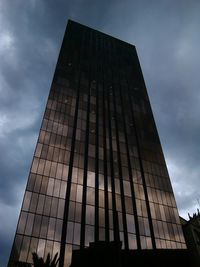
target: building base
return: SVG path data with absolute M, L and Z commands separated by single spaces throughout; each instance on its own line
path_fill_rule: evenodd
M 114 242 L 99 242 L 97 243 L 92 243 L 89 248 L 85 248 L 81 250 L 74 250 L 72 256 L 72 263 L 70 267 L 79 267 L 83 266 L 92 267 L 151 267 L 171 267 L 176 266 L 187 267 L 191 267 L 195 266 L 189 253 L 188 249 L 167 249 L 145 250 L 121 250 L 121 243 L 117 244 Z

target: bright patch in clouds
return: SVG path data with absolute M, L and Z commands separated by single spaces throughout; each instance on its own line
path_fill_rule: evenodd
M 9 50 L 14 48 L 14 37 L 10 34 L 12 33 L 7 32 L 3 32 L 1 33 L 0 34 L 0 52 L 1 52 L 5 53 L 6 51 L 4 50 Z

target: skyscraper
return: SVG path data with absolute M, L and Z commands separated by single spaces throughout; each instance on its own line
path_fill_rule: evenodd
M 72 250 L 88 247 L 90 242 L 105 241 L 121 240 L 123 249 L 186 249 L 174 196 L 149 101 L 135 46 L 69 20 L 61 49 L 51 87 L 33 159 L 10 259 L 9 266 L 14 266 L 16 261 L 32 263 L 32 252 L 36 252 L 42 257 L 46 257 L 49 252 L 53 256 L 58 252 L 60 259 L 60 266 L 70 266 Z

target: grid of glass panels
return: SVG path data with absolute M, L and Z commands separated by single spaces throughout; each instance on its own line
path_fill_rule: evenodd
M 58 61 L 43 120 L 29 176 L 9 264 L 11 267 L 16 260 L 32 263 L 32 252 L 36 251 L 41 257 L 46 257 L 49 252 L 52 256 L 58 252 L 65 267 L 70 266 L 72 250 L 86 247 L 92 242 L 101 240 L 112 241 L 116 239 L 116 232 L 122 242 L 122 248 L 129 249 L 139 249 L 166 248 L 170 249 L 185 248 L 185 243 L 182 232 L 176 205 L 151 109 L 136 52 L 133 46 L 73 22 L 69 22 Z

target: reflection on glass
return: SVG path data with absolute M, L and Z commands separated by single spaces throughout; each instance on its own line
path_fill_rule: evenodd
M 126 214 L 127 226 L 127 231 L 130 233 L 135 233 L 135 229 L 134 216 L 129 214 Z
M 28 191 L 26 191 L 23 203 L 22 210 L 28 211 L 31 199 L 32 193 Z
M 34 214 L 29 213 L 27 219 L 27 221 L 25 231 L 25 235 L 31 235 L 33 226 L 34 218 Z
M 51 206 L 52 204 L 51 209 L 51 216 L 56 217 L 57 216 L 58 208 L 58 200 L 60 199 L 56 198 L 53 197 L 52 199 L 52 203 Z
M 45 200 L 44 211 L 44 215 L 48 215 L 46 216 L 50 215 L 51 201 L 52 198 L 48 196 L 46 196 Z
M 69 267 L 71 263 L 72 249 L 72 245 L 68 244 L 66 244 L 65 251 L 65 255 L 64 266 L 65 266 Z
M 87 176 L 87 186 L 94 187 L 95 187 L 95 173 L 90 171 L 88 171 Z
M 77 222 L 81 222 L 81 212 L 82 204 L 78 203 L 76 203 L 75 217 L 75 221 Z
M 104 202 L 105 197 L 104 199 L 104 191 L 103 190 L 99 190 L 99 205 L 100 207 L 104 207 L 105 203 Z
M 125 196 L 125 201 L 126 213 L 131 214 L 133 214 L 133 209 L 132 198 L 131 198 L 127 196 Z
M 52 255 L 53 253 L 52 257 L 54 257 L 57 252 L 58 254 L 58 258 L 60 254 L 60 243 L 56 242 L 54 242 L 53 248 L 53 252 Z
M 37 211 L 36 210 L 38 199 L 38 194 L 36 193 L 32 193 L 32 198 L 31 199 L 29 211 L 33 212 Z
M 27 217 L 27 213 L 25 212 L 21 212 L 19 221 L 17 231 L 17 233 L 22 234 L 24 233 L 25 226 Z
M 87 204 L 94 205 L 95 203 L 95 189 L 90 187 L 87 187 Z
M 56 220 L 56 223 L 55 236 L 54 235 L 55 240 L 60 242 L 61 240 L 62 225 L 62 220 Z
M 56 223 L 56 219 L 54 218 L 50 218 L 49 221 L 48 231 L 47 236 L 48 239 L 53 240 L 54 238 L 55 227 Z
M 74 238 L 73 243 L 77 245 L 80 245 L 80 236 L 81 224 L 79 223 L 75 223 L 74 226 Z
M 63 199 L 59 199 L 58 207 L 57 216 L 58 218 L 63 219 L 64 208 L 65 202 Z
M 85 232 L 85 246 L 89 246 L 89 243 L 94 241 L 94 226 L 86 225 Z
M 66 192 L 67 182 L 63 181 L 61 181 L 60 194 L 60 198 L 65 198 L 66 194 Z
M 82 196 L 83 186 L 81 185 L 77 185 L 77 190 L 76 201 L 78 202 L 82 202 Z
M 53 242 L 54 241 L 47 240 L 46 243 L 44 257 L 45 260 L 47 257 L 48 253 L 50 253 L 51 258 L 52 256 Z
M 67 231 L 66 242 L 68 243 L 72 243 L 73 239 L 73 235 L 74 223 L 72 222 L 68 222 L 67 227 Z
M 48 182 L 48 178 L 45 176 L 43 176 L 42 182 L 40 190 L 40 193 L 45 194 L 46 194 Z
M 36 251 L 37 251 L 38 241 L 38 239 L 36 238 L 31 238 L 30 246 L 29 249 L 28 258 L 28 262 L 32 262 L 32 253 Z
M 101 241 L 105 241 L 105 228 L 100 227 L 99 230 L 99 240 Z
M 47 234 L 48 226 L 49 218 L 45 216 L 43 216 L 42 221 L 40 233 L 40 237 L 42 238 L 46 238 Z
M 59 197 L 60 186 L 61 182 L 59 180 L 55 180 L 53 192 L 53 196 L 55 197 Z
M 30 243 L 30 237 L 24 236 L 21 248 L 19 260 L 22 261 L 24 261 L 25 262 L 27 258 L 29 245 Z
M 44 204 L 45 200 L 45 196 L 43 195 L 39 195 L 38 203 L 36 213 L 41 214 L 43 213 Z
M 14 260 L 16 257 L 17 259 L 20 253 L 21 246 L 23 238 L 23 237 L 22 235 L 18 235 L 18 233 L 15 237 L 14 244 L 14 250 L 13 248 L 12 253 Z
M 99 226 L 101 227 L 105 227 L 105 210 L 103 208 L 99 208 Z
M 36 175 L 35 183 L 33 191 L 38 192 L 40 191 L 41 182 L 42 180 L 42 176 L 40 175 Z
M 75 202 L 70 201 L 69 206 L 68 220 L 74 221 L 75 209 Z
M 33 236 L 38 237 L 40 232 L 40 226 L 41 224 L 42 216 L 38 215 L 35 215 L 35 217 L 33 229 L 33 234 L 32 232 Z
M 128 233 L 128 237 L 129 249 L 137 249 L 137 245 L 136 236 L 134 234 Z
M 86 205 L 86 224 L 94 225 L 94 210 L 95 212 L 94 206 Z

